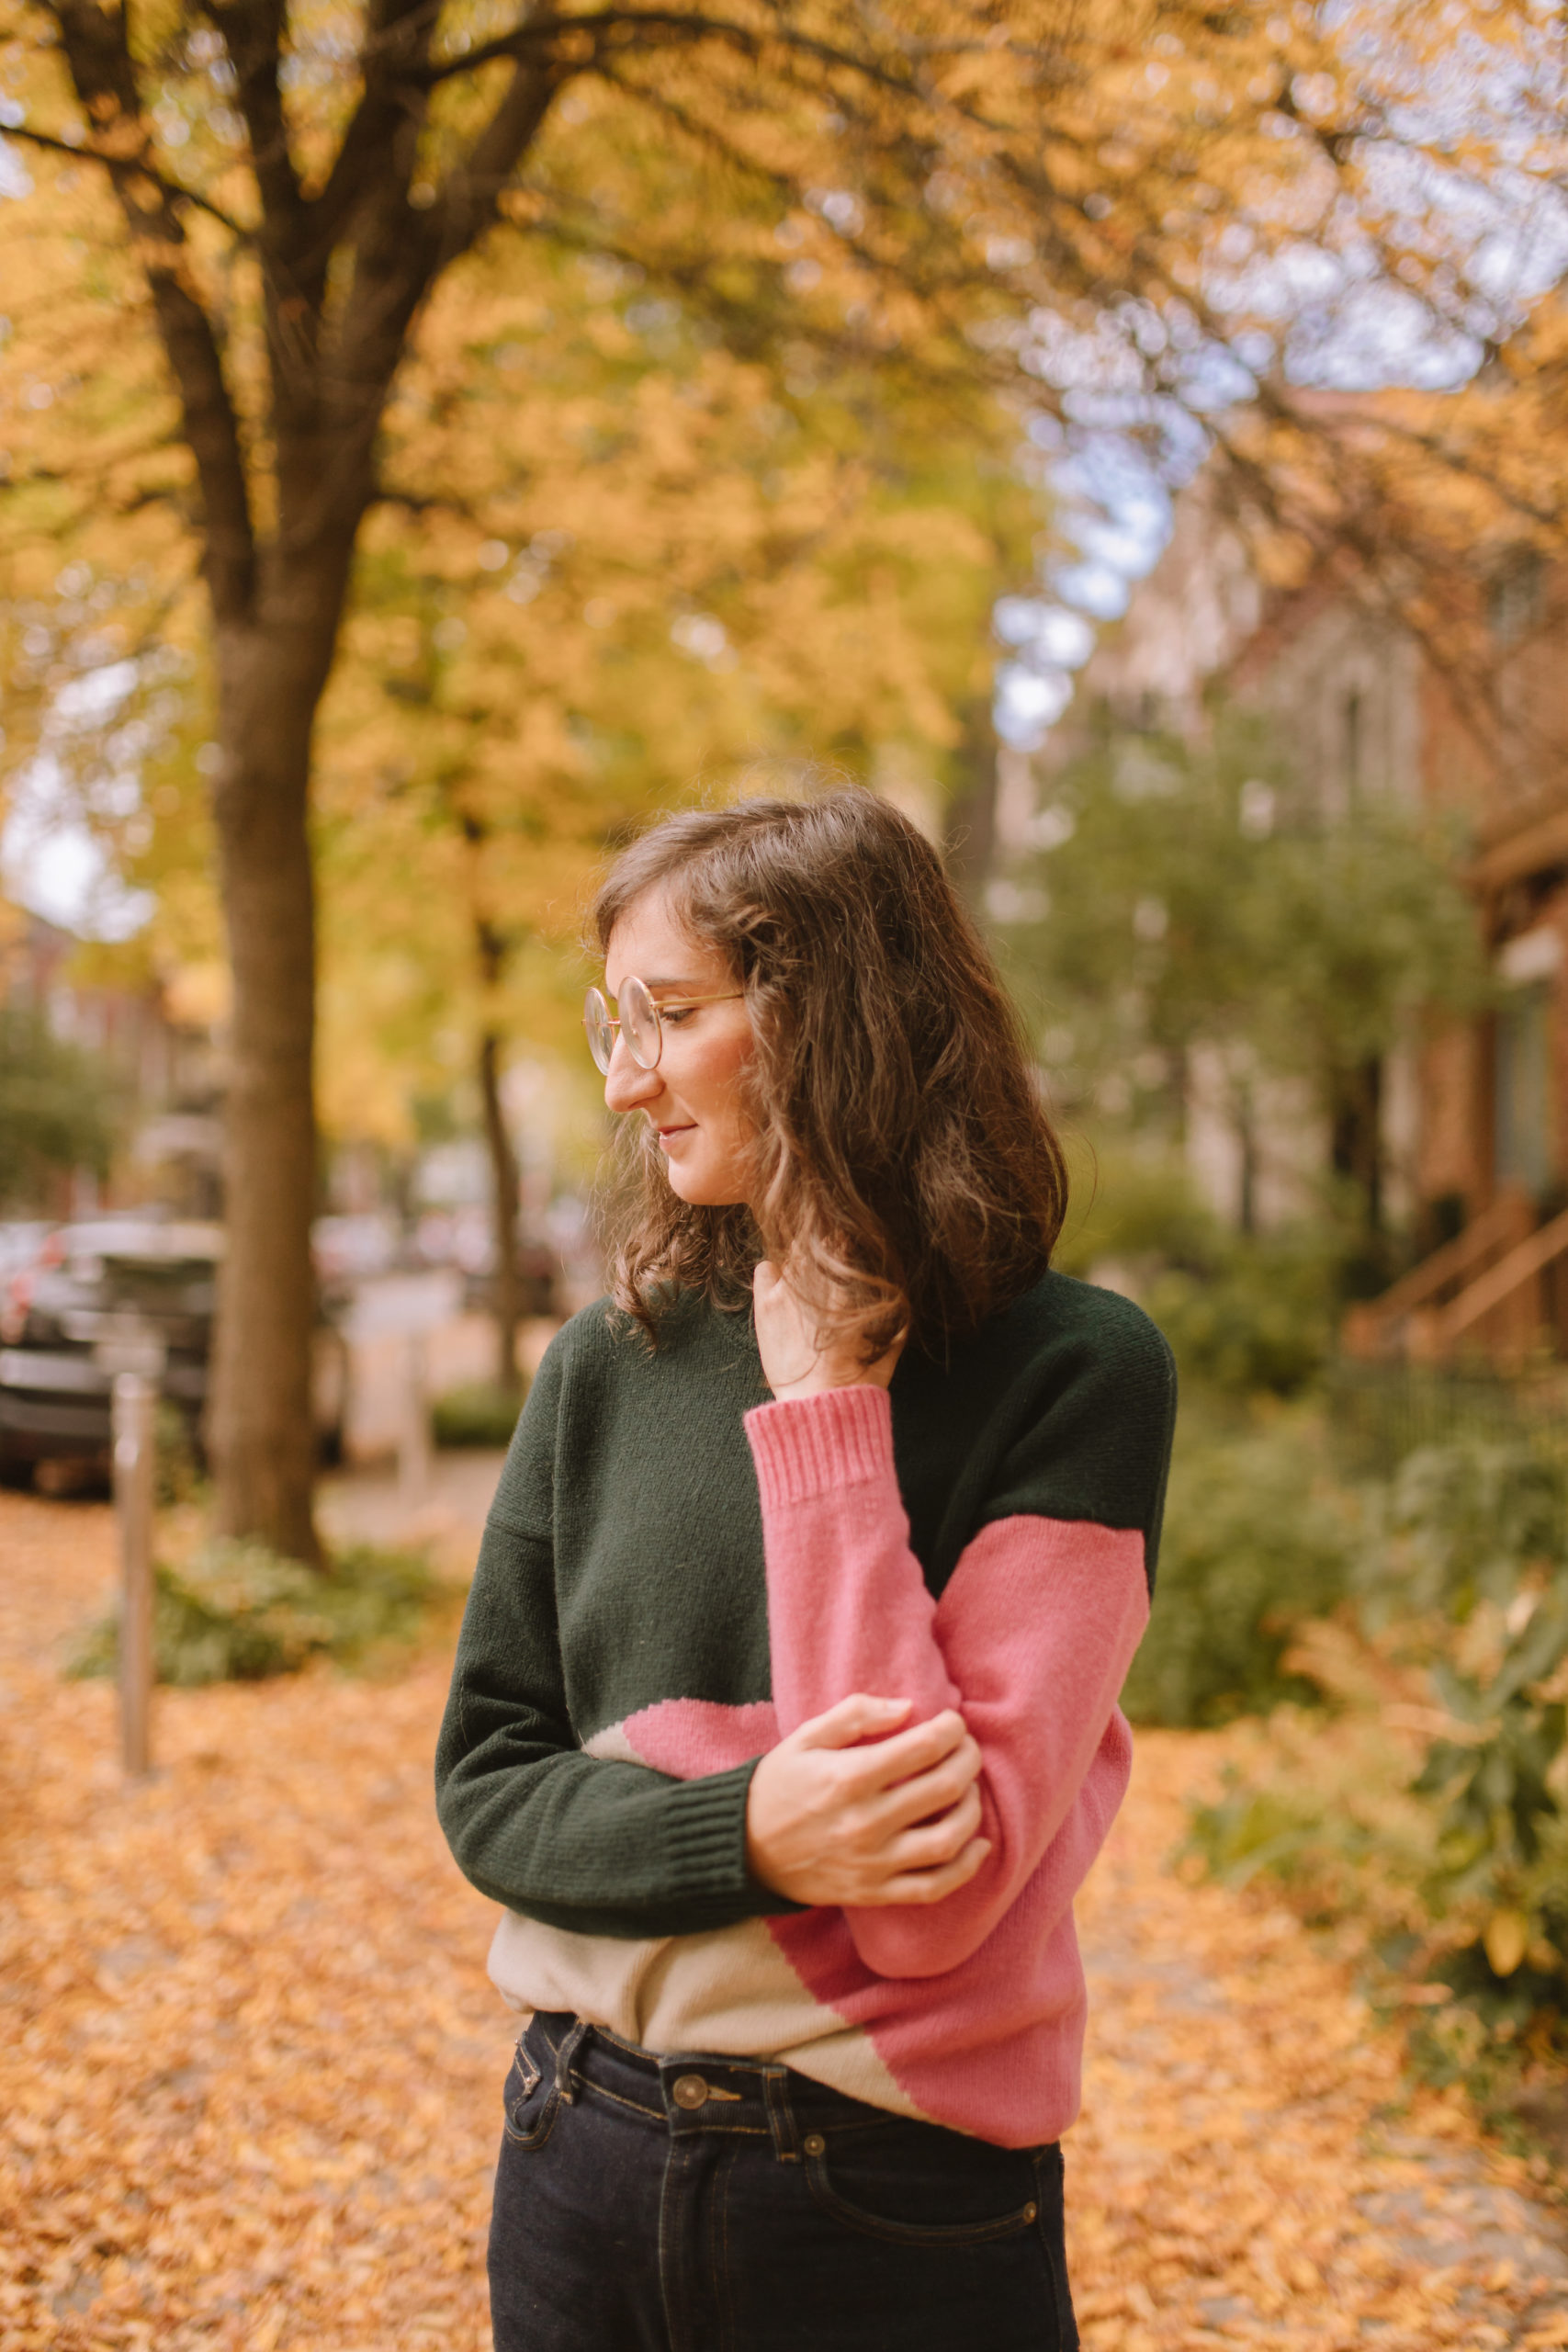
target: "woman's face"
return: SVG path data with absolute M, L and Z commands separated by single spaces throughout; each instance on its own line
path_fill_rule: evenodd
M 749 1197 L 752 1128 L 741 1103 L 740 1076 L 754 1046 L 748 1010 L 739 995 L 681 1011 L 663 1010 L 686 999 L 726 997 L 739 985 L 732 967 L 716 949 L 695 939 L 675 921 L 663 891 L 650 891 L 625 910 L 612 932 L 606 956 L 605 990 L 614 999 L 627 977 L 642 978 L 660 1010 L 663 1051 L 654 1070 L 640 1069 L 618 1031 L 604 1089 L 607 1106 L 617 1114 L 644 1112 L 657 1132 L 673 1192 L 693 1205 L 718 1206 L 741 1203 Z

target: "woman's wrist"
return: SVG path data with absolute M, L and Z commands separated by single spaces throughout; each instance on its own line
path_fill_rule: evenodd
M 819 1366 L 800 1379 L 772 1385 L 775 1402 L 801 1401 L 808 1397 L 829 1395 L 857 1387 L 888 1388 L 891 1374 L 878 1379 L 874 1369 L 858 1365 L 852 1368 Z

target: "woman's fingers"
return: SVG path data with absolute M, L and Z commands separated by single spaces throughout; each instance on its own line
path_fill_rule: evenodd
M 897 1783 L 875 1800 L 875 1815 L 879 1826 L 890 1834 L 945 1813 L 972 1789 L 982 1770 L 983 1758 L 977 1743 L 966 1734 L 957 1747 L 934 1767 Z
M 970 1841 L 953 1861 L 939 1869 L 901 1872 L 882 1883 L 874 1892 L 861 1897 L 861 1907 L 892 1905 L 922 1905 L 939 1902 L 969 1882 L 991 1851 L 990 1840 L 978 1837 Z
M 879 1738 L 852 1759 L 852 1774 L 860 1794 L 873 1795 L 931 1770 L 962 1747 L 969 1736 L 963 1717 L 956 1710 L 948 1709 L 907 1730 Z
M 810 1904 L 932 1902 L 967 1882 L 991 1848 L 979 1832 L 981 1752 L 955 1709 L 903 1731 L 897 1728 L 909 1711 L 910 1702 L 858 1691 L 798 1728 L 758 1763 L 748 1803 L 748 1857 L 757 1876 L 778 1891 Z
M 973 1787 L 940 1819 L 924 1821 L 919 1826 L 904 1830 L 888 1841 L 883 1855 L 894 1876 L 906 1871 L 942 1869 L 955 1860 L 976 1837 L 981 1827 L 982 1811 L 978 1790 Z
M 883 1737 L 909 1713 L 911 1701 L 853 1692 L 822 1714 L 799 1726 L 794 1736 L 795 1744 L 803 1748 L 846 1748 L 865 1738 L 878 1739 L 880 1748 L 890 1744 Z

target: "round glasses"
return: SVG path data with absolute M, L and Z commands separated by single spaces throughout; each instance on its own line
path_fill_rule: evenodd
M 584 1004 L 584 1027 L 592 1059 L 602 1074 L 609 1074 L 616 1028 L 620 1029 L 634 1061 L 647 1071 L 656 1068 L 661 1056 L 663 1038 L 660 1006 L 642 979 L 628 976 L 623 982 L 618 994 L 619 1018 L 611 1015 L 605 997 L 596 986 L 588 989 Z M 707 996 L 668 1001 L 661 1010 L 667 1012 L 683 1011 L 701 1005 L 739 1000 L 745 991 L 739 990 Z

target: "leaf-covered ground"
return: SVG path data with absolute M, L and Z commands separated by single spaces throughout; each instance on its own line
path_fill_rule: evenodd
M 447 1861 L 429 1806 L 429 1761 L 446 1668 L 434 1655 L 382 1683 L 329 1677 L 159 1695 L 156 1779 L 129 1791 L 118 1774 L 112 1691 L 59 1679 L 62 1643 L 102 1607 L 114 1560 L 108 1511 L 0 1494 L 0 2342 L 11 2352 L 135 2346 L 208 2352 L 476 2352 L 487 2344 L 482 2252 L 501 2079 L 513 2030 L 482 1975 L 491 1914 Z M 1485 2150 L 1461 2106 L 1408 2093 L 1392 2038 L 1370 2023 L 1344 1973 L 1282 1912 L 1168 1873 L 1185 1789 L 1212 1773 L 1220 1742 L 1169 1733 L 1143 1738 L 1135 1789 L 1083 1906 L 1094 2010 L 1085 2115 L 1068 2145 L 1075 2288 L 1089 2352 L 1170 2352 L 1207 2344 L 1568 2346 L 1568 2278 L 1558 2210 L 1531 2192 L 1525 2165 Z

